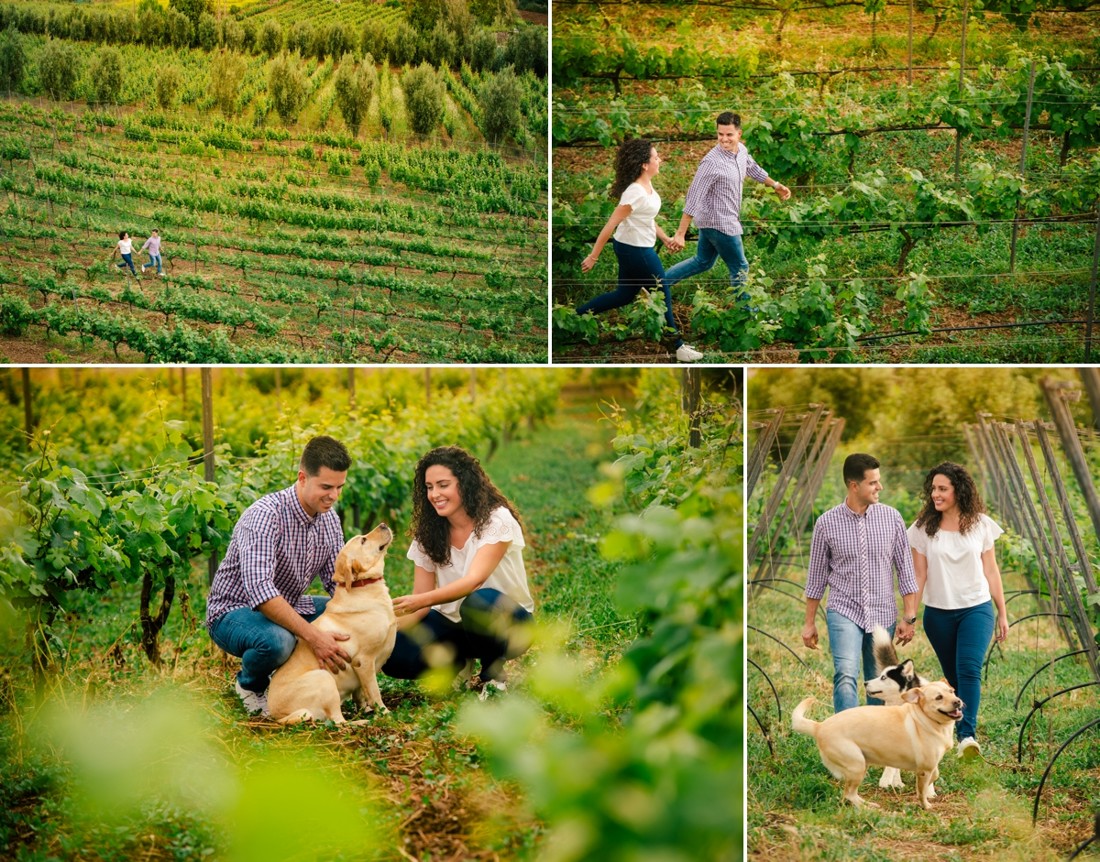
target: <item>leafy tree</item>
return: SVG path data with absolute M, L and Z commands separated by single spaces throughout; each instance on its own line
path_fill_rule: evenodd
M 182 81 L 181 73 L 175 65 L 165 65 L 158 69 L 155 80 L 155 95 L 158 106 L 165 110 L 170 110 L 175 106 Z
M 416 30 L 425 33 L 429 32 L 437 22 L 445 22 L 449 16 L 449 12 L 446 0 L 410 0 L 405 7 L 407 20 Z
M 81 72 L 81 64 L 79 54 L 71 44 L 59 40 L 51 39 L 43 47 L 38 54 L 39 66 L 39 77 L 43 88 L 49 97 L 54 100 L 71 99 Z
M 477 71 L 489 70 L 496 67 L 499 48 L 495 35 L 490 30 L 480 29 L 473 33 L 467 43 L 465 52 L 467 61 L 471 68 Z
M 219 32 L 218 41 L 220 45 L 234 51 L 242 51 L 245 46 L 245 28 L 240 22 L 233 18 L 224 18 L 218 25 Z
M 179 11 L 170 9 L 166 14 L 166 36 L 171 46 L 175 48 L 182 48 L 190 45 L 194 34 L 194 26 L 189 18 Z
M 440 20 L 424 40 L 426 56 L 431 58 L 434 65 L 438 67 L 449 66 L 456 66 L 459 53 L 457 37 L 453 30 Z
M 211 94 L 220 110 L 227 116 L 236 114 L 238 93 L 246 70 L 246 63 L 243 57 L 238 54 L 223 49 L 217 53 L 210 67 Z
M 121 57 L 117 49 L 110 47 L 104 47 L 97 52 L 92 61 L 89 68 L 89 75 L 93 82 L 96 101 L 100 104 L 117 104 L 121 94 L 123 82 L 123 74 Z
M 261 52 L 269 57 L 274 56 L 282 50 L 283 44 L 283 30 L 278 20 L 269 17 L 264 23 L 260 31 L 258 45 Z
M 302 56 L 308 56 L 311 52 L 314 40 L 312 27 L 306 22 L 300 21 L 293 24 L 286 33 L 285 47 L 287 52 L 300 54 Z
M 392 54 L 392 39 L 390 35 L 389 26 L 385 23 L 378 19 L 368 19 L 364 25 L 361 35 L 361 47 L 364 54 L 369 54 L 381 61 L 387 60 Z
M 444 87 L 436 71 L 425 62 L 403 75 L 402 84 L 405 94 L 407 110 L 411 127 L 415 132 L 425 135 L 434 130 L 442 121 L 444 112 Z
M 512 68 L 508 66 L 503 72 L 489 77 L 482 83 L 478 94 L 481 110 L 481 120 L 482 132 L 490 143 L 499 143 L 518 128 L 521 120 L 522 87 Z
M 211 50 L 217 45 L 217 33 L 218 31 L 217 22 L 213 15 L 204 12 L 200 16 L 196 28 L 196 37 L 199 47 L 205 50 Z
M 504 63 L 513 66 L 517 72 L 531 71 L 540 79 L 546 77 L 548 66 L 547 39 L 545 28 L 532 25 L 520 27 L 509 40 L 504 51 Z
M 289 123 L 295 120 L 304 106 L 307 95 L 307 81 L 300 67 L 298 56 L 282 52 L 271 64 L 268 75 L 268 91 L 273 106 L 284 122 Z
M 370 103 L 377 81 L 377 77 L 372 58 L 368 55 L 363 63 L 356 65 L 351 54 L 345 54 L 342 59 L 334 81 L 336 103 L 353 136 L 358 136 L 360 127 L 368 112 Z
M 515 19 L 516 11 L 514 0 L 471 0 L 469 7 L 470 11 L 478 22 L 488 27 L 494 25 L 497 21 L 510 22 Z
M 393 63 L 400 65 L 410 64 L 416 60 L 420 49 L 420 33 L 407 22 L 402 22 L 398 27 L 391 43 L 390 58 Z
M 213 13 L 213 4 L 212 0 L 169 0 L 169 8 L 175 10 L 186 16 L 195 28 L 198 26 L 200 17 L 203 13 Z
M 23 38 L 12 25 L 0 37 L 0 87 L 4 88 L 9 95 L 19 86 L 23 78 L 26 60 Z

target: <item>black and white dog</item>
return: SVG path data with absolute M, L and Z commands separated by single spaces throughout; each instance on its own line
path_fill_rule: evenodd
M 918 675 L 915 670 L 913 661 L 909 659 L 900 662 L 891 637 L 888 631 L 881 627 L 875 627 L 873 631 L 873 646 L 877 677 L 865 681 L 865 689 L 868 696 L 880 699 L 888 705 L 898 705 L 902 703 L 902 693 L 926 684 L 930 681 Z M 899 770 L 893 767 L 886 767 L 879 782 L 879 787 L 904 787 Z M 934 795 L 933 787 L 930 795 Z

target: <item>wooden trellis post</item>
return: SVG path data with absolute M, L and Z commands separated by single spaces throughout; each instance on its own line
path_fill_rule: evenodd
M 752 429 L 760 431 L 750 451 L 746 470 L 747 496 L 751 498 L 761 474 L 769 452 L 774 443 L 785 412 L 783 408 L 763 410 L 764 415 L 769 417 L 767 421 L 754 423 Z
M 215 479 L 215 461 L 214 446 L 212 372 L 209 366 L 201 368 L 201 393 L 202 415 L 204 479 L 212 483 Z M 208 564 L 208 573 L 209 583 L 213 581 L 219 562 L 217 553 L 212 551 Z
M 1066 455 L 1086 502 L 1095 533 L 1100 537 L 1100 497 L 1097 493 L 1088 464 L 1081 446 L 1067 401 L 1072 391 L 1078 397 L 1080 392 L 1071 388 L 1072 384 L 1045 378 L 1040 382 Z
M 822 404 L 812 404 L 808 413 L 797 416 L 801 423 L 800 427 L 788 456 L 781 469 L 778 481 L 773 489 L 749 540 L 748 558 L 751 562 L 756 560 L 760 543 L 768 531 L 768 526 L 773 520 L 786 493 L 787 487 L 794 476 L 797 468 L 802 464 L 806 450 L 811 441 L 813 432 L 824 410 Z

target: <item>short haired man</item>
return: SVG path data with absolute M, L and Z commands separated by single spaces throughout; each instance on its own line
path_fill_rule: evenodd
M 740 220 L 743 184 L 746 176 L 775 190 L 781 200 L 789 200 L 792 190 L 773 179 L 756 163 L 741 140 L 741 119 L 738 114 L 727 111 L 716 117 L 717 143 L 701 160 L 687 194 L 679 227 L 669 244 L 676 251 L 683 250 L 687 231 L 693 221 L 698 229 L 696 256 L 679 262 L 666 271 L 666 281 L 670 287 L 677 282 L 710 270 L 720 255 L 728 267 L 731 285 L 737 289 L 744 284 L 749 269 L 742 242 L 743 229 Z
M 908 643 L 914 636 L 917 613 L 917 586 L 904 520 L 896 510 L 877 501 L 882 488 L 878 460 L 863 453 L 847 456 L 842 470 L 847 493 L 844 501 L 821 515 L 814 525 L 806 589 L 806 608 L 802 639 L 807 648 L 817 649 L 816 611 L 827 588 L 830 592 L 826 616 L 834 667 L 834 710 L 838 712 L 859 705 L 859 683 L 875 675 L 872 629 L 878 625 L 897 635 L 899 643 Z M 895 594 L 895 578 L 904 603 L 903 618 L 898 621 Z M 868 704 L 882 704 L 880 700 L 868 697 Z
M 327 435 L 311 438 L 303 451 L 295 484 L 260 498 L 246 509 L 235 526 L 227 552 L 214 577 L 208 599 L 206 624 L 214 644 L 242 660 L 235 687 L 248 713 L 266 712 L 266 691 L 271 674 L 290 658 L 298 637 L 308 643 L 316 654 L 319 666 L 333 671 L 343 669 L 350 657 L 338 644 L 349 636 L 328 633 L 308 624 L 322 613 L 329 598 L 304 595 L 317 576 L 331 598 L 335 587 L 333 576 L 335 560 L 344 543 L 342 524 L 334 507 L 345 483 L 351 459 L 343 444 Z

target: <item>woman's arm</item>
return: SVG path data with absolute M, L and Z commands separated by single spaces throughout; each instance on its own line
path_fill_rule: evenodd
M 413 594 L 399 597 L 393 600 L 393 604 L 399 629 L 413 626 L 426 616 L 432 605 L 428 604 L 421 607 L 417 601 L 418 597 L 433 591 L 437 582 L 436 573 L 427 571 L 419 565 L 415 567 Z
M 593 268 L 609 238 L 620 223 L 632 213 L 633 207 L 628 204 L 620 204 L 613 212 L 597 238 L 592 251 L 582 262 L 581 268 L 583 272 L 587 272 Z
M 916 603 L 918 610 L 923 601 L 923 595 L 927 581 L 927 557 L 914 548 L 911 549 L 914 567 L 914 573 L 917 586 Z
M 465 597 L 479 588 L 495 570 L 509 549 L 511 542 L 499 542 L 483 546 L 477 551 L 465 575 L 457 580 L 443 587 L 431 589 L 421 592 L 414 587 L 414 594 L 394 600 L 395 613 L 411 614 L 421 611 L 425 612 L 434 605 L 445 604 Z
M 1007 612 L 1001 575 L 995 554 L 995 548 L 990 548 L 982 553 L 981 558 L 983 571 L 989 586 L 991 596 L 997 612 L 997 618 L 995 626 L 995 639 L 999 642 L 1006 640 L 1008 629 Z

